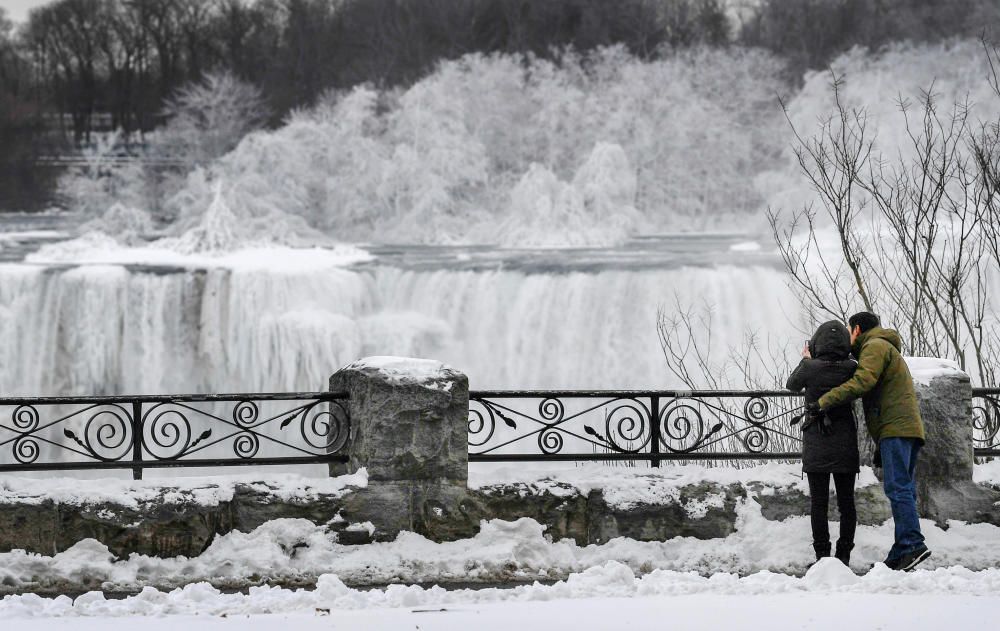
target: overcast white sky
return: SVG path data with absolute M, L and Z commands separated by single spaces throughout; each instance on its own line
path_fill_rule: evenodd
M 21 22 L 26 21 L 29 9 L 46 4 L 52 0 L 0 0 L 0 6 L 6 10 L 9 17 L 16 22 Z

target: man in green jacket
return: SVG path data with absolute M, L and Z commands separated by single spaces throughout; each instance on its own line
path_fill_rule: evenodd
M 851 316 L 849 323 L 853 353 L 859 363 L 852 378 L 821 397 L 815 405 L 820 411 L 834 408 L 858 398 L 863 400 L 867 429 L 878 447 L 883 471 L 883 489 L 890 502 L 895 526 L 895 541 L 885 561 L 889 568 L 908 571 L 931 555 L 921 534 L 916 504 L 916 488 L 914 475 L 919 451 L 925 441 L 925 434 L 911 375 L 900 353 L 902 344 L 898 332 L 880 327 L 879 317 L 866 311 Z

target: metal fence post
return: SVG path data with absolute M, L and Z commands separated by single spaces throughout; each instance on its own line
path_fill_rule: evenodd
M 659 468 L 661 459 L 657 457 L 660 453 L 660 434 L 659 415 L 660 397 L 657 395 L 652 395 L 650 402 L 651 403 L 650 410 L 651 414 L 650 423 L 651 441 L 650 452 L 653 456 L 651 460 L 652 467 Z
M 132 430 L 133 434 L 132 453 L 132 458 L 134 466 L 132 469 L 133 480 L 142 480 L 143 471 L 141 466 L 142 454 L 142 403 L 139 401 L 134 401 L 132 407 Z

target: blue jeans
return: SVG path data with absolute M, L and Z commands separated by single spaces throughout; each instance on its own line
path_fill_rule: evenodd
M 888 555 L 887 560 L 895 560 L 912 551 L 924 547 L 924 538 L 921 533 L 916 505 L 916 488 L 914 475 L 921 443 L 915 438 L 883 438 L 879 443 L 883 470 L 883 489 L 890 502 L 895 528 L 895 542 Z

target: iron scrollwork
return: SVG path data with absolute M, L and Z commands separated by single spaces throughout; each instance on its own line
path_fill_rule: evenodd
M 21 464 L 30 464 L 35 462 L 40 454 L 40 447 L 37 440 L 31 434 L 39 428 L 39 414 L 35 407 L 28 405 L 23 405 L 16 408 L 12 415 L 13 426 L 21 433 L 13 442 L 12 452 L 16 461 Z
M 564 393 L 530 392 L 471 393 L 468 425 L 471 460 L 545 460 L 551 458 L 589 460 L 631 458 L 648 460 L 717 458 L 731 454 L 732 458 L 795 457 L 801 445 L 800 437 L 792 433 L 789 421 L 801 407 L 801 400 L 790 393 L 772 392 L 721 393 L 703 392 L 648 392 L 573 391 Z
M 94 459 L 103 462 L 112 462 L 126 457 L 131 451 L 134 438 L 132 434 L 132 418 L 128 411 L 118 404 L 113 404 L 99 407 L 98 411 L 90 410 L 80 437 L 69 427 L 64 428 L 63 435 L 75 443 Z
M 973 415 L 973 435 L 974 447 L 977 449 L 994 451 L 1000 449 L 1000 395 L 974 392 L 972 409 Z
M 648 407 L 637 399 L 630 397 L 615 397 L 595 403 L 587 401 L 583 409 L 571 410 L 567 408 L 566 396 L 542 396 L 535 407 L 531 399 L 520 397 L 508 400 L 471 396 L 468 425 L 470 456 L 491 453 L 525 440 L 532 440 L 539 455 L 552 457 L 563 454 L 569 443 L 575 448 L 583 446 L 596 451 L 609 451 L 619 453 L 640 453 L 650 442 L 651 413 Z
M 695 450 L 706 440 L 723 428 L 721 423 L 716 423 L 708 427 L 700 409 L 694 403 L 679 399 L 664 409 L 660 416 L 661 434 L 661 448 L 671 453 L 689 453 Z
M 0 471 L 92 468 L 96 466 L 140 469 L 151 466 L 219 466 L 257 462 L 271 464 L 345 461 L 343 453 L 351 431 L 345 393 L 293 393 L 283 394 L 185 396 L 44 398 L 0 401 L 0 406 L 13 406 L 9 425 L 0 421 Z

